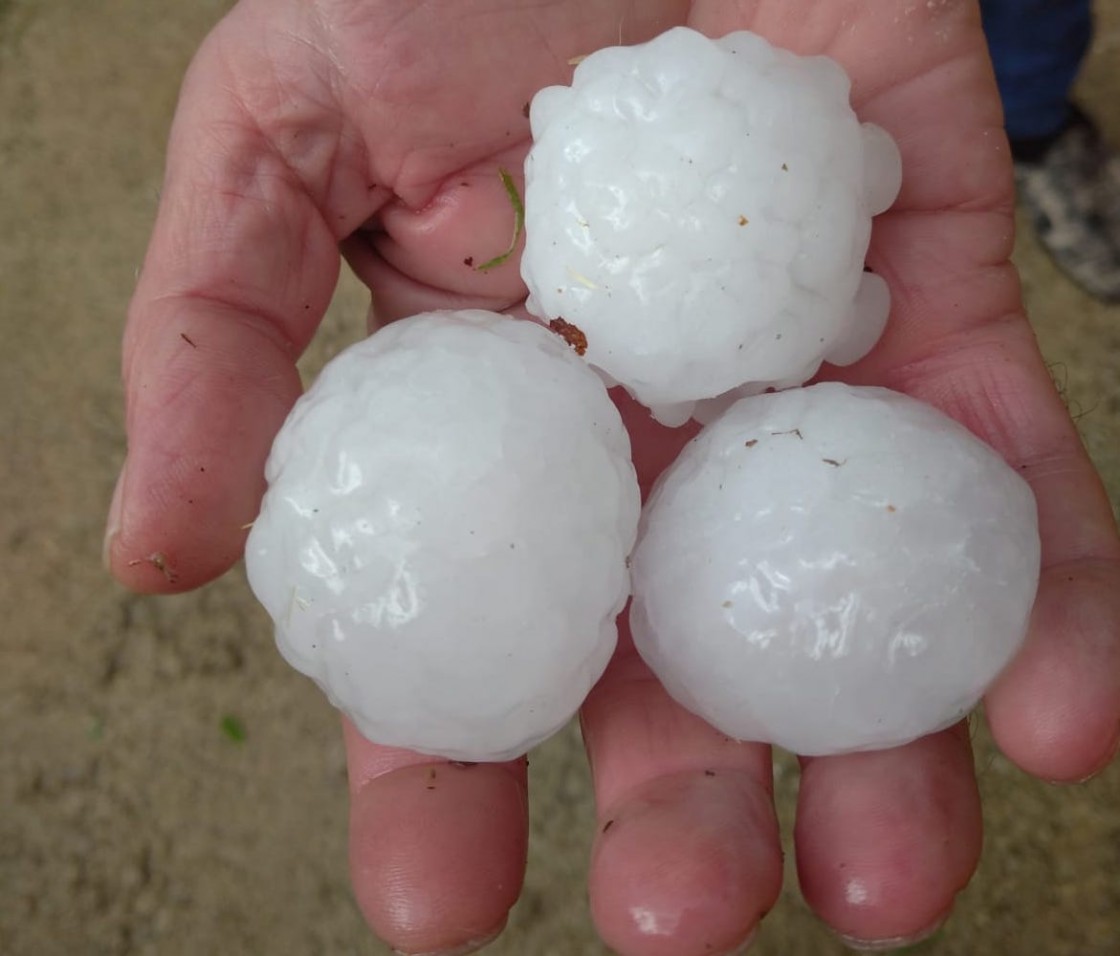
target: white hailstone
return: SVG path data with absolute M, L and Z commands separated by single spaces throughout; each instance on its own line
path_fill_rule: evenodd
M 901 165 L 896 145 L 881 128 L 860 123 L 848 102 L 850 83 L 844 71 L 828 57 L 798 57 L 744 31 L 715 40 L 678 27 L 641 46 L 606 48 L 587 57 L 576 67 L 572 86 L 543 88 L 530 104 L 533 145 L 526 161 L 524 278 L 529 288 L 528 311 L 549 320 L 563 318 L 587 335 L 586 359 L 671 425 L 687 421 L 695 403 L 747 385 L 750 390 L 803 384 L 823 362 L 849 365 L 871 349 L 886 322 L 890 298 L 882 278 L 862 271 L 873 216 L 891 206 L 901 184 Z
M 823 384 L 743 399 L 701 432 L 664 475 L 647 505 L 633 559 L 632 629 L 638 650 L 676 700 L 733 738 L 770 742 L 806 756 L 897 746 L 952 724 L 970 711 L 1022 644 L 1040 572 L 1036 504 L 1027 483 L 992 450 L 960 425 L 929 406 L 885 389 Z
M 278 647 L 293 667 L 313 678 L 370 740 L 463 760 L 501 760 L 518 756 L 565 724 L 605 668 L 616 642 L 616 619 L 630 591 L 626 559 L 635 538 L 640 504 L 627 433 L 600 380 L 560 338 L 533 323 L 477 311 L 426 314 L 392 324 L 334 358 L 295 406 L 275 441 L 265 472 L 269 486 L 245 550 L 250 585 L 275 622 Z

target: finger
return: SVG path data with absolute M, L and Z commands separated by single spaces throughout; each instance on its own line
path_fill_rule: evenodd
M 350 777 L 350 863 L 352 882 L 359 907 L 374 932 L 396 950 L 405 953 L 471 952 L 500 933 L 520 892 L 526 863 L 528 821 L 526 763 L 524 759 L 501 764 L 463 764 L 370 744 L 346 721 L 344 727 Z
M 1050 564 L 1043 572 L 1026 646 L 987 695 L 984 709 L 995 740 L 1003 752 L 1024 770 L 1051 782 L 1080 782 L 1100 772 L 1111 762 L 1120 746 L 1120 565 L 1088 557 Z
M 814 912 L 840 935 L 859 944 L 901 945 L 926 936 L 947 917 L 957 893 L 967 884 L 980 858 L 982 823 L 967 728 L 964 724 L 905 746 L 884 751 L 803 760 L 795 832 L 798 873 L 803 895 Z
M 716 954 L 737 948 L 750 937 L 781 889 L 782 861 L 772 801 L 772 776 L 769 747 L 732 741 L 674 703 L 636 653 L 625 614 L 620 619 L 620 644 L 612 663 L 585 703 L 580 716 L 593 773 L 599 825 L 592 856 L 589 884 L 593 917 L 604 940 L 623 956 Z M 661 472 L 696 433 L 699 426 L 665 429 L 620 388 L 611 390 L 632 440 L 634 462 L 644 498 Z
M 373 308 L 379 324 L 434 308 L 477 308 L 502 311 L 525 299 L 526 289 L 518 267 L 524 241 L 521 216 L 524 188 L 522 168 L 528 143 L 521 140 L 502 153 L 446 179 L 420 209 L 398 200 L 387 204 L 369 227 L 358 231 L 343 244 L 343 252 L 356 275 L 373 291 Z
M 772 794 L 770 751 L 767 746 L 731 741 L 671 700 L 624 637 L 622 647 L 583 707 L 582 726 L 592 768 L 598 812 L 598 831 L 593 848 L 589 884 L 593 918 L 604 941 L 623 956 L 685 956 L 726 953 L 743 944 L 775 901 L 781 886 L 782 860 Z
M 259 30 L 240 6 L 203 45 L 186 78 L 169 145 L 167 172 L 153 237 L 129 314 L 123 350 L 129 453 L 114 499 L 106 541 L 106 561 L 121 581 L 139 590 L 166 591 L 193 587 L 223 571 L 241 554 L 246 524 L 254 518 L 263 488 L 263 463 L 274 434 L 301 388 L 294 363 L 326 308 L 338 274 L 337 239 L 368 217 L 382 198 L 369 193 L 365 158 L 332 109 L 329 89 L 315 87 L 324 71 L 312 46 Z M 284 46 L 285 67 L 306 80 L 299 86 L 278 75 L 268 44 Z
M 997 743 L 1007 756 L 1028 772 L 1049 780 L 1073 782 L 1095 773 L 1110 760 L 1120 741 L 1120 547 L 1107 495 L 1050 380 L 1027 323 L 1019 317 L 957 337 L 954 348 L 884 374 L 887 384 L 925 399 L 955 417 L 998 450 L 1031 485 L 1037 502 L 1042 550 L 1042 575 L 1025 647 L 991 689 L 986 700 L 986 715 Z

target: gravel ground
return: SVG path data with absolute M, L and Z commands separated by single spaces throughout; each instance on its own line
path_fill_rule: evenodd
M 177 4 L 148 0 L 0 0 L 0 316 L 7 345 L 0 359 L 0 428 L 7 446 L 0 465 L 0 606 L 6 619 L 0 646 L 0 953 L 18 956 L 69 954 L 381 954 L 387 951 L 369 938 L 352 902 L 346 877 L 344 763 L 335 716 L 314 688 L 283 664 L 239 571 L 196 593 L 160 600 L 131 596 L 109 581 L 98 561 L 104 511 L 123 449 L 117 346 L 124 310 L 154 212 L 164 141 L 182 71 L 195 45 L 228 4 L 215 0 Z M 1106 956 L 1120 950 L 1120 766 L 1082 787 L 1059 789 L 1028 779 L 993 751 L 981 727 L 976 741 L 988 832 L 984 860 L 949 926 L 920 950 L 929 954 L 1028 953 L 1044 956 Z M 534 826 L 527 889 L 495 954 L 588 956 L 605 952 L 591 930 L 582 882 L 593 819 L 585 763 L 572 728 L 535 753 L 532 769 Z M 1117 506 L 1120 502 L 1120 308 L 1095 305 L 1061 279 L 1024 230 L 1017 253 L 1039 338 Z M 1083 98 L 1120 145 L 1120 1 L 1101 2 L 1097 47 L 1083 79 Z M 826 956 L 843 951 L 808 914 L 791 881 L 755 947 L 761 956 Z M 309 371 L 362 331 L 365 297 L 346 279 L 306 366 Z M 778 760 L 780 810 L 788 828 L 796 789 L 796 765 Z

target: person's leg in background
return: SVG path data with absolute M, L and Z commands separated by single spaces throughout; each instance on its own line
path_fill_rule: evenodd
M 980 0 L 983 22 L 1005 111 L 1007 133 L 1011 142 L 1020 197 L 1035 224 L 1041 241 L 1061 268 L 1090 294 L 1106 300 L 1120 300 L 1120 159 L 1109 151 L 1091 120 L 1073 105 L 1070 91 L 1088 50 L 1092 34 L 1091 0 Z

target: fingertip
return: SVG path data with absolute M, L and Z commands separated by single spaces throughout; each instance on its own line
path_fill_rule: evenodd
M 109 568 L 115 579 L 127 589 L 139 594 L 156 595 L 167 595 L 185 592 L 201 586 L 230 568 L 234 562 L 217 566 L 208 564 L 214 570 L 201 574 L 195 573 L 181 574 L 178 569 L 182 564 L 176 554 L 158 550 L 150 551 L 128 551 L 139 556 L 127 558 L 111 557 Z M 115 555 L 126 549 L 114 543 L 112 547 Z
M 968 883 L 978 863 L 982 839 L 980 806 L 967 733 L 958 727 L 892 750 L 815 758 L 804 763 L 795 830 L 798 874 L 804 897 L 819 918 L 842 937 L 869 945 L 878 941 L 914 938 L 944 920 L 958 893 Z
M 180 531 L 173 537 L 166 536 L 167 524 L 158 520 L 141 526 L 138 534 L 133 532 L 135 525 L 126 523 L 124 515 L 125 475 L 123 469 L 113 494 L 103 540 L 101 558 L 103 566 L 121 586 L 140 594 L 169 594 L 185 592 L 201 586 L 230 569 L 242 557 L 248 525 L 238 527 L 234 533 L 198 542 Z
M 845 947 L 854 952 L 892 952 L 909 948 L 927 941 L 942 929 L 952 913 L 952 907 L 924 928 L 914 933 L 902 936 L 867 939 L 839 934 L 835 934 Z
M 653 780 L 613 809 L 601 823 L 593 851 L 589 882 L 593 918 L 603 939 L 618 953 L 639 956 L 684 956 L 740 951 L 776 900 L 781 888 L 782 866 L 776 819 L 769 795 L 751 773 L 723 770 L 690 772 Z
M 172 539 L 158 533 L 141 537 L 128 537 L 120 530 L 107 535 L 103 552 L 103 563 L 118 583 L 136 593 L 162 595 L 183 593 L 203 586 L 231 569 L 243 556 L 247 530 L 243 527 L 222 537 L 204 538 L 179 533 Z
M 411 950 L 392 949 L 394 956 L 468 956 L 477 952 L 496 940 L 505 929 L 506 921 L 503 921 L 496 929 L 482 937 L 471 939 L 461 944 L 435 951 L 420 952 Z
M 352 793 L 350 821 L 350 868 L 356 900 L 368 924 L 380 938 L 402 953 L 470 952 L 500 932 L 520 893 L 527 856 L 527 803 L 524 788 L 505 765 L 461 765 L 428 762 L 406 766 L 373 779 Z
M 228 571 L 242 558 L 248 532 L 264 491 L 263 465 L 258 476 L 246 475 L 240 486 L 231 487 L 205 481 L 205 465 L 182 465 L 166 478 L 142 484 L 126 480 L 123 472 L 107 524 L 102 553 L 103 564 L 118 582 L 132 591 L 145 594 L 174 594 L 196 589 Z M 194 476 L 179 474 L 187 468 L 200 472 Z
M 985 713 L 995 741 L 1006 756 L 1027 773 L 1052 782 L 1071 783 L 1088 779 L 1108 765 L 1120 746 L 1120 645 L 1115 638 L 1120 631 L 1120 590 L 1114 563 L 1079 561 L 1054 567 L 1043 572 L 1026 645 L 986 696 Z

